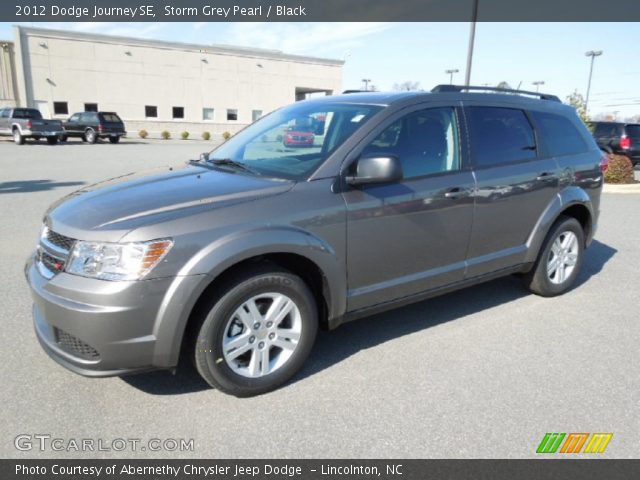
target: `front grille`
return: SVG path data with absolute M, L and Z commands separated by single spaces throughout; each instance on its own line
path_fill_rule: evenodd
M 40 261 L 45 268 L 54 274 L 59 273 L 62 269 L 64 265 L 64 260 L 54 257 L 50 255 L 44 251 L 41 251 L 40 256 Z
M 65 250 L 70 251 L 73 246 L 75 240 L 47 229 L 46 237 L 49 242 L 56 246 Z
M 69 353 L 83 358 L 89 360 L 98 360 L 100 357 L 98 351 L 88 344 L 61 329 L 56 328 L 55 330 L 57 343 L 61 349 Z
M 75 241 L 74 239 L 65 236 L 52 231 L 45 227 L 41 237 L 40 244 L 37 251 L 37 259 L 40 272 L 47 278 L 51 278 L 62 271 Z

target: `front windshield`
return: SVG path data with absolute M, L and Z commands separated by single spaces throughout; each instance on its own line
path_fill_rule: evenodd
M 222 160 L 240 162 L 259 174 L 272 177 L 295 180 L 305 180 L 338 147 L 376 112 L 380 110 L 379 106 L 366 105 L 318 103 L 308 104 L 302 103 L 286 107 L 264 117 L 235 136 L 210 154 L 210 161 Z

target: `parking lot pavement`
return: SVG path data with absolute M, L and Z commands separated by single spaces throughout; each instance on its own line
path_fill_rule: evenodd
M 308 364 L 292 383 L 273 393 L 243 401 L 210 389 L 186 366 L 175 375 L 159 372 L 124 378 L 88 379 L 72 374 L 51 361 L 39 346 L 32 330 L 30 312 L 31 304 L 22 269 L 25 259 L 35 245 L 45 207 L 60 196 L 100 179 L 162 165 L 177 165 L 206 149 L 204 142 L 162 142 L 86 145 L 76 143 L 51 147 L 44 145 L 18 146 L 0 141 L 0 247 L 4 277 L 0 284 L 1 322 L 0 456 L 5 457 L 208 457 L 229 458 L 468 457 L 532 457 L 545 432 L 614 432 L 604 457 L 632 458 L 640 452 L 640 339 L 638 270 L 640 263 L 640 195 L 603 195 L 600 228 L 585 260 L 578 287 L 560 298 L 546 299 L 525 293 L 515 278 L 506 278 L 342 326 L 335 331 L 321 333 Z M 193 452 L 60 452 L 16 451 L 13 441 L 18 434 L 46 434 L 65 439 L 148 439 L 152 438 L 195 439 Z

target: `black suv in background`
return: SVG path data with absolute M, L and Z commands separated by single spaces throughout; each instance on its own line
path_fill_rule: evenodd
M 594 137 L 599 147 L 606 152 L 616 154 L 628 156 L 634 166 L 640 163 L 640 124 L 617 122 L 591 122 L 590 126 Z
M 94 143 L 100 138 L 108 138 L 111 143 L 118 143 L 121 137 L 126 136 L 125 125 L 119 116 L 113 112 L 79 112 L 72 115 L 63 125 L 65 131 L 60 140 L 66 141 L 68 137 L 80 137 L 85 142 Z

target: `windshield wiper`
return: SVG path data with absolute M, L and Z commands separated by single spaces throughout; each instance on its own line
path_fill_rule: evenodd
M 215 165 L 228 166 L 234 167 L 240 170 L 256 175 L 261 175 L 260 173 L 243 163 L 228 158 L 226 159 L 208 159 L 207 161 Z

